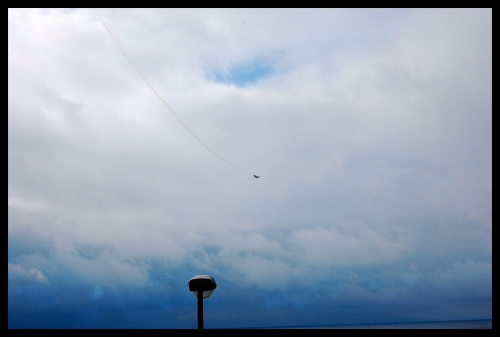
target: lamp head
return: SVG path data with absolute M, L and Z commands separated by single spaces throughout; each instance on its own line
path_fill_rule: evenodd
M 198 275 L 189 280 L 188 285 L 189 283 L 189 290 L 194 293 L 195 297 L 198 297 L 198 291 L 202 291 L 203 300 L 211 296 L 213 292 L 216 288 L 216 284 L 215 280 L 212 276 L 206 275 Z

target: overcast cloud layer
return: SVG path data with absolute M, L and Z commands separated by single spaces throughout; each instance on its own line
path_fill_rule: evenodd
M 100 9 L 101 16 L 143 75 L 188 127 L 217 154 L 242 170 L 235 169 L 202 146 L 158 99 L 108 35 L 95 12 L 89 9 L 8 9 L 8 322 L 10 328 L 196 328 L 196 300 L 188 290 L 187 280 L 199 274 L 211 274 L 218 283 L 213 296 L 205 302 L 205 328 L 222 328 L 492 318 L 492 10 L 484 9 Z

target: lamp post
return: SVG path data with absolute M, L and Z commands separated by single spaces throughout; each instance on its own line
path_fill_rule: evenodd
M 198 329 L 204 329 L 203 312 L 203 300 L 211 296 L 213 292 L 216 287 L 216 283 L 213 277 L 208 275 L 198 275 L 189 280 L 189 290 L 194 294 L 197 299 L 198 307 Z

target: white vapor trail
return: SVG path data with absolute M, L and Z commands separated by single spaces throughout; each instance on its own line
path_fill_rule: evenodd
M 108 26 L 105 22 L 97 9 L 94 9 L 94 11 L 97 16 L 108 34 L 118 47 L 122 53 L 126 58 L 130 64 L 136 71 L 147 85 L 169 111 L 182 125 L 198 142 L 210 152 L 218 158 L 223 161 L 237 170 L 246 174 L 250 174 L 232 163 L 221 156 L 212 149 L 199 138 L 181 119 L 174 111 L 157 91 L 128 55 L 118 40 L 114 35 Z

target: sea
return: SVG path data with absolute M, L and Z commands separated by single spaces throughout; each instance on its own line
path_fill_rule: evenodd
M 415 322 L 393 323 L 360 324 L 338 325 L 322 325 L 300 326 L 292 326 L 268 328 L 266 329 L 492 329 L 492 319 L 487 319 L 485 320 L 470 320 L 448 321 L 437 321 Z

